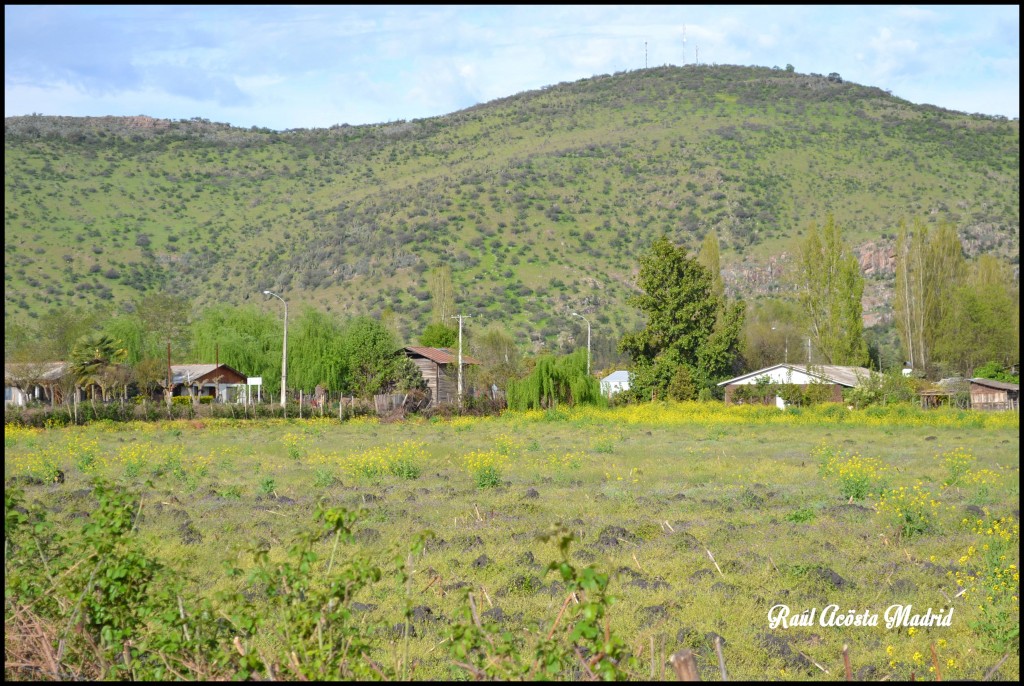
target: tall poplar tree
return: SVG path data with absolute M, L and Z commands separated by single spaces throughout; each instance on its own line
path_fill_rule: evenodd
M 844 242 L 840 229 L 830 214 L 820 234 L 816 225 L 812 223 L 800 254 L 800 302 L 808 318 L 811 336 L 818 350 L 829 364 L 854 366 L 867 364 L 869 359 L 866 343 L 863 336 L 862 299 L 864 283 L 856 257 Z
M 925 291 L 924 287 L 925 261 L 925 246 L 927 242 L 927 228 L 919 219 L 915 219 L 912 232 L 908 234 L 905 221 L 901 220 L 897 235 L 895 254 L 894 312 L 897 330 L 905 353 L 906 361 L 915 369 L 925 369 L 929 361 L 929 350 L 925 340 Z
M 915 218 L 910 236 L 902 221 L 897 235 L 894 309 L 897 328 L 908 361 L 916 369 L 931 374 L 939 357 L 948 359 L 951 350 L 948 340 L 942 344 L 943 352 L 936 356 L 936 348 L 941 338 L 947 335 L 946 327 L 965 281 L 967 269 L 960 240 L 954 227 L 944 222 L 931 232 L 921 219 Z
M 720 255 L 719 240 L 715 231 L 711 230 L 706 234 L 702 244 L 701 250 L 698 256 L 698 262 L 708 270 L 712 278 L 712 288 L 714 295 L 720 299 L 724 297 L 724 283 L 721 276 L 720 263 Z
M 455 314 L 454 301 L 454 295 L 451 266 L 442 265 L 433 268 L 430 272 L 428 282 L 432 300 L 432 322 L 448 326 L 450 317 Z

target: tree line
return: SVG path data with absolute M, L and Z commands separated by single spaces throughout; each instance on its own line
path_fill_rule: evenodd
M 869 343 L 862 321 L 863 274 L 835 219 L 829 215 L 821 226 L 811 224 L 799 248 L 796 301 L 772 300 L 750 303 L 727 296 L 720 273 L 718 237 L 708 232 L 697 256 L 662 235 L 639 259 L 637 291 L 628 302 L 642 312 L 646 325 L 621 337 L 617 349 L 631 360 L 632 387 L 620 399 L 638 401 L 662 399 L 689 400 L 718 398 L 718 381 L 785 360 L 815 364 L 883 367 L 881 356 Z M 28 325 L 7 325 L 4 357 L 10 362 L 71 361 L 79 385 L 96 385 L 105 397 L 109 388 L 156 390 L 167 377 L 168 350 L 172 363 L 219 361 L 251 376 L 262 376 L 267 394 L 280 393 L 283 320 L 267 307 L 217 305 L 193 314 L 186 298 L 152 292 L 119 313 L 55 309 Z M 1019 359 L 1019 289 L 1010 266 L 988 254 L 969 261 L 954 227 L 943 222 L 933 231 L 917 219 L 910 228 L 901 222 L 896 239 L 894 317 L 899 359 L 889 359 L 887 368 L 908 364 L 924 378 L 978 373 L 1006 378 Z M 365 398 L 383 392 L 423 388 L 423 381 L 413 362 L 403 355 L 393 316 L 339 318 L 307 306 L 288 324 L 288 388 L 325 390 Z M 551 407 L 560 403 L 604 403 L 596 377 L 587 375 L 585 352 L 524 356 L 514 338 L 497 324 L 478 332 L 464 331 L 464 350 L 482 363 L 465 368 L 466 383 L 506 390 L 509 406 L 522 409 Z M 429 277 L 433 316 L 419 337 L 420 345 L 455 349 L 458 341 L 450 266 L 434 268 Z

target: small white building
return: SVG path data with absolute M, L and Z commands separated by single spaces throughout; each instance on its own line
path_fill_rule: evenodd
M 738 386 L 756 384 L 760 381 L 775 384 L 791 384 L 805 388 L 811 384 L 827 384 L 831 386 L 831 401 L 842 402 L 842 389 L 856 387 L 863 381 L 871 377 L 875 372 L 863 367 L 828 365 L 816 365 L 778 364 L 718 383 L 725 389 L 725 400 L 728 405 L 733 402 L 733 393 Z M 774 400 L 778 407 L 785 408 L 779 397 Z
M 609 398 L 613 395 L 622 391 L 630 389 L 630 374 L 628 371 L 618 370 L 601 379 L 600 383 L 600 387 L 602 395 Z

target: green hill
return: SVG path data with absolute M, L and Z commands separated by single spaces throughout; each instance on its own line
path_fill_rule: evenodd
M 832 212 L 858 250 L 870 279 L 864 302 L 868 319 L 885 320 L 892 237 L 899 218 L 954 222 L 970 253 L 994 252 L 1016 263 L 1019 255 L 1019 122 L 911 104 L 880 90 L 829 77 L 750 67 L 686 65 L 606 75 L 523 93 L 441 117 L 376 125 L 276 132 L 204 121 L 33 116 L 5 118 L 5 321 L 35 316 L 54 306 L 108 304 L 116 310 L 151 288 L 188 295 L 197 309 L 214 303 L 253 301 L 265 287 L 284 294 L 292 306 L 307 303 L 337 314 L 378 313 L 390 307 L 409 341 L 425 326 L 431 309 L 427 270 L 451 265 L 459 312 L 473 316 L 472 327 L 499 322 L 535 347 L 580 333 L 571 311 L 589 313 L 597 345 L 609 344 L 637 323 L 637 313 L 624 302 L 632 288 L 637 255 L 661 232 L 696 250 L 711 229 L 721 238 L 724 276 L 729 290 L 749 297 L 788 291 L 789 257 L 806 226 Z

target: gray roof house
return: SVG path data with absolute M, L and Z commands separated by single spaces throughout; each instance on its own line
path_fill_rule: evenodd
M 738 386 L 755 384 L 764 378 L 772 383 L 805 386 L 814 383 L 827 383 L 833 386 L 832 401 L 842 402 L 842 389 L 856 387 L 864 380 L 877 373 L 864 367 L 829 365 L 802 365 L 783 363 L 757 370 L 722 382 L 717 385 L 725 388 L 725 402 L 731 404 L 734 390 Z

